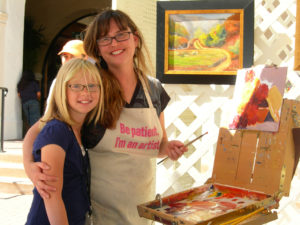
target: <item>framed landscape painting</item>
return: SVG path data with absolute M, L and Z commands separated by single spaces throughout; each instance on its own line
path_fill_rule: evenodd
M 253 61 L 253 43 L 254 5 L 253 0 L 239 0 L 231 1 L 211 0 L 209 1 L 179 1 L 157 2 L 157 78 L 164 83 L 174 83 L 207 84 L 215 83 L 218 84 L 234 84 L 237 70 L 242 68 L 251 66 Z

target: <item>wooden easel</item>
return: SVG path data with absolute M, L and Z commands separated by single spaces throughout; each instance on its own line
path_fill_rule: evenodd
M 271 132 L 247 130 L 231 130 L 224 128 L 220 128 L 219 133 L 212 176 L 205 185 L 151 201 L 138 206 L 139 215 L 146 218 L 168 224 L 187 224 L 185 225 L 207 224 L 207 220 L 194 222 L 183 217 L 162 212 L 156 209 L 163 206 L 189 198 L 191 193 L 193 194 L 203 192 L 217 185 L 223 185 L 238 190 L 243 190 L 249 193 L 258 193 L 267 197 L 242 209 L 238 209 L 218 217 L 210 219 L 209 224 L 216 225 L 229 225 L 242 224 L 253 225 L 264 224 L 273 220 L 277 219 L 277 211 L 271 212 L 270 209 L 278 207 L 281 197 L 289 195 L 290 187 L 295 167 L 298 161 L 298 156 L 295 151 L 293 136 L 293 130 L 300 127 L 300 102 L 293 100 L 284 99 L 282 107 L 279 128 L 278 132 Z
M 272 195 L 278 204 L 272 207 L 278 208 L 280 199 L 284 196 L 288 196 L 292 179 L 299 159 L 300 143 L 300 101 L 284 99 L 281 113 L 280 124 L 278 132 L 271 132 L 244 130 L 237 130 L 233 131 L 225 128 L 220 128 L 212 177 L 210 181 L 258 191 Z M 277 219 L 277 212 L 269 213 L 269 215 L 263 214 L 259 214 L 249 219 L 247 224 L 262 224 Z M 295 142 L 298 142 L 299 147 L 295 148 Z M 296 136 L 298 133 L 299 137 Z
M 293 137 L 293 128 L 300 127 L 300 102 L 293 100 L 284 99 L 281 112 L 280 124 L 278 132 L 269 132 L 245 130 L 237 130 L 233 131 L 224 128 L 220 128 L 212 179 L 215 182 L 241 187 L 252 190 L 260 191 L 272 195 L 276 194 L 279 198 L 283 195 L 288 196 L 289 192 L 295 164 L 295 153 Z

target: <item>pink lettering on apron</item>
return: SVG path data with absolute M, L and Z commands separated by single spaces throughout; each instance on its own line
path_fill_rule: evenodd
M 93 208 L 94 220 L 94 224 L 99 225 L 111 225 L 122 224 L 139 225 L 150 224 L 149 220 L 139 217 L 136 206 L 141 203 L 153 200 L 155 197 L 155 159 L 158 155 L 160 144 L 163 134 L 159 119 L 157 115 L 156 110 L 153 106 L 149 93 L 142 78 L 140 78 L 145 93 L 149 108 L 125 108 L 123 109 L 115 129 L 107 129 L 102 139 L 95 148 L 90 150 L 91 170 L 91 196 Z

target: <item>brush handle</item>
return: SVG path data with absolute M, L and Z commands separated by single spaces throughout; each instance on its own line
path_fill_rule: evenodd
M 197 137 L 191 141 L 184 145 L 184 147 L 186 147 L 193 143 L 197 140 L 204 136 L 205 135 L 209 133 L 207 132 L 205 132 L 205 133 Z M 165 158 L 158 162 L 157 165 L 161 164 L 163 162 L 170 157 L 165 157 Z

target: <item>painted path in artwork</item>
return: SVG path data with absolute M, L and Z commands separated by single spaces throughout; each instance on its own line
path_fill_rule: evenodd
M 224 61 L 220 64 L 215 67 L 211 68 L 215 71 L 224 71 L 230 66 L 231 62 L 231 56 L 229 52 L 224 49 L 218 48 L 206 48 L 202 46 L 199 40 L 196 40 L 194 43 L 194 47 L 199 50 L 205 51 L 206 50 L 210 52 L 215 54 L 220 53 L 224 54 L 226 56 Z

